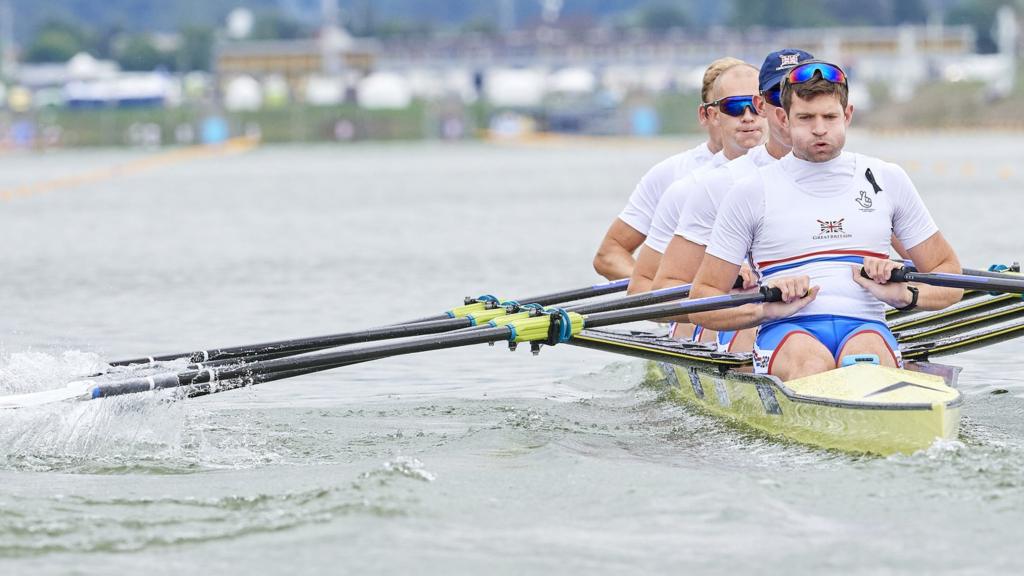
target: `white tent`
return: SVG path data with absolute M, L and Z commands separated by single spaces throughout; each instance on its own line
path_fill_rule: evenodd
M 484 84 L 484 91 L 486 99 L 495 106 L 514 107 L 530 107 L 540 105 L 545 95 L 546 76 L 542 71 L 534 69 L 495 69 L 487 72 Z
M 363 79 L 357 86 L 357 101 L 361 107 L 369 109 L 403 109 L 408 107 L 412 100 L 412 89 L 409 82 L 403 77 L 393 73 L 379 72 L 370 75 Z
M 235 111 L 249 111 L 259 109 L 262 105 L 262 90 L 259 82 L 250 76 L 238 76 L 228 81 L 224 91 L 224 105 L 228 110 Z

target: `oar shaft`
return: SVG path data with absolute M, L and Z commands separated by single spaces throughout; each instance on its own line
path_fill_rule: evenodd
M 927 273 L 912 271 L 905 268 L 894 270 L 891 274 L 890 280 L 898 282 L 917 282 L 934 286 L 978 290 L 982 291 L 1024 294 L 1024 279 L 1008 277 L 997 277 L 942 273 Z
M 191 362 L 198 363 L 231 358 L 245 357 L 270 353 L 298 353 L 351 344 L 368 342 L 380 340 L 440 333 L 470 326 L 471 320 L 464 318 L 447 318 L 422 322 L 415 324 L 399 325 L 331 335 L 269 342 L 256 344 L 197 351 L 180 354 L 171 354 L 153 357 L 152 361 L 170 361 L 186 358 Z M 143 358 L 111 362 L 114 366 L 150 363 L 151 358 Z
M 1003 272 L 965 268 L 962 269 L 962 274 L 981 277 L 1018 279 L 1022 278 L 1019 269 L 1017 264 Z M 904 267 L 910 271 L 917 272 L 916 268 L 911 260 L 902 260 Z
M 690 294 L 690 284 L 670 287 L 648 292 L 636 294 L 608 301 L 568 307 L 567 310 L 583 314 L 594 314 L 607 311 L 650 305 L 685 298 Z
M 687 298 L 691 288 L 691 284 L 683 284 L 628 296 L 608 301 L 589 304 L 584 304 L 566 308 L 567 310 L 585 315 L 614 310 L 650 305 Z M 744 288 L 744 279 L 739 275 L 733 285 L 734 290 Z
M 473 321 L 466 318 L 451 318 L 445 313 L 399 324 L 365 330 L 322 336 L 269 342 L 156 356 L 114 361 L 109 365 L 122 366 L 187 359 L 190 363 L 200 363 L 229 358 L 240 358 L 271 353 L 302 353 L 351 344 L 439 333 L 455 330 L 473 325 Z M 546 305 L 600 296 L 623 291 L 628 285 L 628 278 L 577 289 L 568 290 L 517 300 L 518 302 Z
M 703 312 L 766 302 L 773 302 L 781 300 L 781 293 L 778 288 L 764 286 L 757 292 L 742 294 L 728 294 L 694 300 L 690 300 L 645 306 L 622 311 L 613 311 L 590 314 L 585 317 L 585 327 L 593 328 L 630 322 Z
M 545 306 L 616 293 L 624 291 L 628 287 L 629 279 L 628 278 L 608 282 L 583 288 L 558 292 L 527 298 L 518 299 L 517 301 L 524 304 L 529 303 L 533 303 Z
M 381 344 L 355 349 L 347 349 L 313 355 L 274 359 L 244 365 L 186 371 L 175 374 L 164 374 L 109 383 L 99 384 L 93 389 L 92 398 L 104 397 L 152 390 L 201 384 L 216 380 L 228 380 L 251 375 L 289 370 L 320 369 L 326 370 L 347 364 L 393 356 L 506 340 L 511 332 L 509 327 L 503 326 L 431 337 L 427 336 L 403 342 Z

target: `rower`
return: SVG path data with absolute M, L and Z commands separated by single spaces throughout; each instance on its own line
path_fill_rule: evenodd
M 665 190 L 676 180 L 683 177 L 694 169 L 705 164 L 722 148 L 721 139 L 708 121 L 708 109 L 704 106 L 711 101 L 712 85 L 723 70 L 742 62 L 736 58 L 726 57 L 713 61 L 704 72 L 701 93 L 701 104 L 696 108 L 699 125 L 708 132 L 708 140 L 693 148 L 672 156 L 658 163 L 643 176 L 632 193 L 626 206 L 610 226 L 593 260 L 594 269 L 610 281 L 630 277 L 634 266 L 633 254 L 645 239 L 657 204 Z
M 674 234 L 683 204 L 695 186 L 695 180 L 711 170 L 731 160 L 741 157 L 749 150 L 762 144 L 766 131 L 765 118 L 759 114 L 754 102 L 758 84 L 758 69 L 742 61 L 721 73 L 715 81 L 712 92 L 715 100 L 705 105 L 711 125 L 721 133 L 723 149 L 712 157 L 710 161 L 671 185 L 662 196 L 654 213 L 647 236 L 637 258 L 628 288 L 629 293 L 645 292 L 651 289 L 662 255 Z
M 790 132 L 792 152 L 778 161 L 759 168 L 755 174 L 737 183 L 722 201 L 707 249 L 694 281 L 692 299 L 728 293 L 747 254 L 765 284 L 779 288 L 783 301 L 691 315 L 692 319 L 718 331 L 759 326 L 754 347 L 754 370 L 791 380 L 842 366 L 844 357 L 875 357 L 880 364 L 896 367 L 901 362 L 896 341 L 884 322 L 885 304 L 898 309 L 942 309 L 961 299 L 960 289 L 888 282 L 891 272 L 902 265 L 886 257 L 893 234 L 902 243 L 919 271 L 960 273 L 958 258 L 935 224 L 912 182 L 901 167 L 869 156 L 842 151 L 854 110 L 848 103 L 847 76 L 837 65 L 813 60 L 790 69 L 782 82 L 781 107 L 774 110 L 779 120 Z M 869 278 L 860 277 L 862 268 Z
M 654 279 L 652 288 L 657 289 L 691 283 L 702 258 L 709 239 L 719 203 L 735 182 L 753 173 L 759 167 L 775 161 L 789 153 L 791 145 L 788 132 L 772 111 L 780 105 L 781 82 L 787 71 L 801 62 L 813 59 L 812 54 L 796 49 L 782 49 L 769 54 L 763 62 L 758 76 L 759 94 L 756 101 L 761 111 L 767 116 L 768 138 L 767 143 L 755 147 L 745 154 L 695 179 L 686 195 L 673 236 L 664 253 Z M 673 333 L 673 337 L 698 341 L 716 342 L 721 351 L 749 351 L 753 342 L 753 330 L 716 332 L 688 324 L 686 317 L 679 317 Z M 753 288 L 758 280 L 745 265 L 741 270 L 745 288 Z

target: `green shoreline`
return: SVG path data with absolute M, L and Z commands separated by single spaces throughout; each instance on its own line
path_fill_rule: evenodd
M 470 106 L 448 105 L 417 101 L 404 110 L 367 110 L 351 104 L 326 107 L 294 106 L 246 112 L 220 113 L 193 105 L 172 108 L 82 109 L 44 108 L 29 114 L 1 113 L 0 122 L 9 126 L 20 123 L 29 125 L 34 147 L 78 147 L 188 144 L 200 141 L 202 121 L 214 115 L 226 121 L 229 136 L 258 135 L 263 142 L 276 143 L 437 139 L 441 137 L 447 126 L 455 125 L 455 138 L 473 138 L 483 134 L 489 118 L 499 111 L 480 104 Z M 990 99 L 983 84 L 974 82 L 938 83 L 924 86 L 907 102 L 892 102 L 883 86 L 871 86 L 873 108 L 858 114 L 857 126 L 875 131 L 968 130 L 1024 131 L 1024 80 L 1020 80 L 1011 95 L 1001 99 Z M 641 102 L 641 106 L 657 111 L 659 136 L 699 132 L 694 110 L 698 103 L 697 96 L 689 94 L 667 94 Z M 579 109 L 570 105 L 547 109 L 548 113 Z M 623 126 L 624 109 L 614 110 L 619 128 Z M 149 141 L 139 137 L 140 126 L 149 130 Z M 183 129 L 191 138 L 178 138 Z

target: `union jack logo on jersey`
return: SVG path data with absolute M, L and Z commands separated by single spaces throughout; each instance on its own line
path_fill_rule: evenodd
M 780 64 L 779 68 L 791 66 L 795 66 L 799 64 L 799 54 L 784 54 L 780 56 Z
M 844 233 L 843 226 L 844 218 L 837 220 L 817 220 L 820 226 L 820 233 L 825 234 L 829 234 Z

